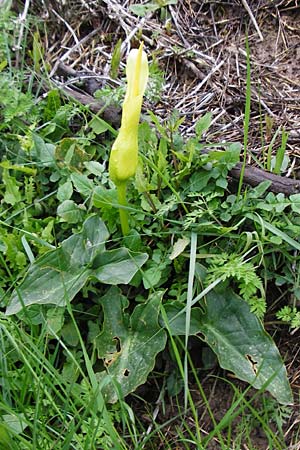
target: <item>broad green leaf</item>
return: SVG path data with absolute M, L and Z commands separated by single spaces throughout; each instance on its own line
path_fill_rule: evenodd
M 13 414 L 5 414 L 1 416 L 1 418 L 3 422 L 6 426 L 8 430 L 10 430 L 15 434 L 20 434 L 28 426 L 27 422 L 25 419 L 25 414 L 21 413 L 17 415 Z M 3 441 L 0 441 L 0 445 L 1 443 Z M 10 448 L 9 446 L 8 449 Z
M 95 340 L 95 344 L 98 351 L 98 357 L 102 359 L 107 370 L 96 374 L 100 384 L 109 374 L 111 381 L 105 384 L 102 391 L 106 401 L 113 403 L 118 400 L 116 385 L 121 391 L 122 395 L 126 396 L 147 380 L 147 376 L 154 367 L 156 355 L 163 350 L 166 344 L 166 333 L 160 326 L 158 322 L 162 293 L 156 293 L 148 300 L 146 304 L 141 304 L 135 307 L 131 317 L 125 311 L 128 306 L 128 300 L 120 293 L 119 289 L 112 287 L 105 296 L 100 299 L 104 314 L 104 321 L 102 333 Z
M 72 266 L 76 267 L 91 263 L 97 254 L 103 252 L 105 249 L 105 243 L 109 237 L 109 233 L 103 221 L 97 216 L 95 215 L 90 217 L 84 222 L 82 231 L 80 233 L 70 236 L 69 238 L 62 242 L 62 246 L 65 255 L 66 255 Z
M 5 203 L 7 203 L 11 205 L 15 205 L 21 201 L 21 195 L 19 191 L 19 188 L 18 183 L 15 177 L 14 177 L 9 174 L 9 170 L 5 169 L 3 169 L 2 174 L 2 179 L 5 186 L 5 190 L 4 197 L 3 199 Z
M 226 189 L 228 185 L 228 181 L 224 178 L 218 178 L 216 181 L 216 186 L 218 186 L 224 189 Z
M 174 243 L 171 254 L 169 257 L 169 259 L 173 260 L 177 258 L 185 249 L 189 243 L 190 242 L 189 238 L 185 237 L 181 238 L 180 238 Z
M 104 120 L 97 116 L 94 116 L 92 120 L 90 121 L 89 125 L 92 129 L 95 134 L 98 135 L 103 133 L 110 129 L 109 124 L 107 124 Z
M 62 139 L 55 149 L 55 158 L 59 166 L 64 167 L 66 166 L 73 171 L 81 171 L 84 167 L 84 163 L 92 159 L 93 153 L 88 153 L 88 149 L 83 146 L 78 139 L 69 137 Z
M 266 388 L 281 404 L 291 404 L 293 400 L 285 368 L 276 345 L 270 336 L 264 329 L 258 318 L 251 313 L 247 303 L 230 290 L 222 293 L 210 292 L 207 297 L 206 313 L 200 319 L 199 330 L 204 336 L 206 341 L 217 355 L 221 367 L 234 373 L 237 377 L 250 383 L 257 389 Z
M 190 330 L 191 335 L 201 334 L 217 356 L 221 367 L 232 372 L 239 378 L 250 383 L 257 389 L 266 388 L 281 404 L 291 404 L 293 400 L 285 368 L 277 348 L 271 337 L 266 332 L 258 318 L 251 312 L 247 303 L 231 291 L 227 290 L 221 293 L 211 291 L 207 296 L 206 308 L 204 312 L 199 308 L 193 308 L 191 317 Z M 165 304 L 165 311 L 168 318 L 168 328 L 172 335 L 185 335 L 185 313 L 181 313 L 183 306 L 177 302 Z
M 79 337 L 77 331 L 73 322 L 68 322 L 62 327 L 61 332 L 62 337 L 68 346 L 75 347 L 79 344 Z
M 93 199 L 93 203 L 95 207 L 103 209 L 111 209 L 115 206 L 112 205 L 117 205 L 118 203 L 117 194 L 116 189 L 107 189 L 101 186 L 97 186 L 94 191 Z
M 70 199 L 73 193 L 73 188 L 72 184 L 70 180 L 67 180 L 67 181 L 58 187 L 57 195 L 57 199 L 61 202 L 65 201 Z
M 87 161 L 89 162 L 84 162 L 84 165 L 87 170 L 93 175 L 102 177 L 103 173 L 105 170 L 105 165 L 100 163 L 96 161 Z
M 157 285 L 161 278 L 161 271 L 159 267 L 150 267 L 150 268 L 143 272 L 143 284 L 145 289 L 149 289 L 155 287 L 153 286 Z
M 58 306 L 65 306 L 67 302 L 73 299 L 90 277 L 95 277 L 101 282 L 114 285 L 121 283 L 127 285 L 147 259 L 147 254 L 130 252 L 126 247 L 109 251 L 105 251 L 105 242 L 109 236 L 106 226 L 97 216 L 92 216 L 84 222 L 82 231 L 71 236 L 63 242 L 59 248 L 46 253 L 35 261 L 30 267 L 21 285 L 14 291 L 9 305 L 6 311 L 7 315 L 15 314 L 21 310 L 23 306 L 27 306 L 35 304 L 54 304 Z
M 264 180 L 266 181 L 262 181 L 259 185 L 255 187 L 252 191 L 254 198 L 258 198 L 263 197 L 263 196 L 269 188 L 271 186 L 272 182 L 268 180 Z
M 220 164 L 222 163 L 226 165 L 227 169 L 231 169 L 232 168 L 239 162 L 240 158 L 240 154 L 241 148 L 239 143 L 231 143 L 230 145 L 226 146 L 226 147 L 225 151 L 213 150 L 210 151 L 207 156 L 207 160 L 210 161 L 216 161 Z M 217 175 L 220 170 L 220 168 L 219 167 L 216 173 Z M 223 175 L 227 174 L 224 171 Z
M 183 306 L 181 302 L 175 301 L 165 304 L 164 307 L 168 320 L 168 328 L 172 336 L 182 336 L 186 334 L 186 313 L 182 313 Z M 197 335 L 199 332 L 199 325 L 201 318 L 202 312 L 200 308 L 191 308 L 191 319 L 189 329 L 189 335 Z M 161 318 L 161 324 L 163 321 Z
M 62 221 L 64 221 L 70 223 L 77 223 L 82 221 L 86 213 L 85 208 L 78 205 L 72 200 L 65 200 L 58 206 L 57 211 L 58 216 L 61 217 Z
M 87 197 L 91 195 L 93 191 L 94 187 L 94 182 L 85 175 L 74 172 L 71 176 L 71 179 L 73 183 L 76 190 L 85 197 Z
M 207 171 L 203 169 L 200 169 L 199 172 L 194 172 L 190 177 L 189 188 L 190 192 L 201 192 L 207 186 L 209 181 L 212 177 L 212 175 L 211 171 Z
M 195 130 L 198 138 L 201 139 L 204 132 L 206 132 L 209 128 L 211 124 L 212 118 L 212 113 L 210 112 L 208 112 L 198 120 L 195 126 Z
M 50 167 L 55 165 L 55 159 L 54 155 L 55 151 L 55 145 L 50 143 L 45 143 L 45 141 L 38 135 L 34 133 L 33 134 L 33 140 L 34 146 L 33 150 L 37 159 L 39 163 L 40 164 L 46 167 Z
M 18 313 L 24 306 L 29 306 L 35 304 L 54 304 L 58 306 L 62 306 L 66 305 L 67 301 L 71 301 L 85 284 L 90 276 L 90 270 L 86 268 L 72 268 L 65 259 L 61 247 L 59 249 L 49 252 L 37 260 L 30 267 L 22 283 L 13 293 L 9 304 L 6 310 L 6 315 L 10 315 Z
M 48 333 L 51 335 L 59 333 L 62 328 L 64 321 L 65 308 L 55 307 L 48 309 L 46 316 L 48 318 L 46 319 L 47 329 Z
M 54 304 L 58 306 L 64 306 L 67 302 L 72 300 L 79 291 L 85 284 L 92 273 L 90 265 L 97 254 L 105 249 L 104 244 L 109 235 L 104 223 L 96 216 L 92 216 L 85 221 L 81 232 L 70 237 L 61 243 L 61 247 L 46 253 L 35 261 L 30 267 L 22 283 L 13 293 L 8 307 L 6 311 L 7 315 L 15 314 L 21 310 L 23 306 L 27 306 L 35 304 Z
M 93 263 L 93 274 L 99 281 L 113 285 L 120 284 L 128 284 L 136 273 L 148 258 L 148 255 L 144 253 L 136 253 L 130 252 L 126 247 L 122 248 L 103 252 L 96 257 Z
M 289 196 L 290 202 L 291 200 L 291 207 L 294 212 L 298 214 L 300 214 L 300 194 L 293 194 Z

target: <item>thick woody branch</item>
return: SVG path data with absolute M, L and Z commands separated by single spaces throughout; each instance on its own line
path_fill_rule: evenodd
M 262 182 L 267 180 L 272 182 L 271 183 L 269 190 L 275 193 L 282 193 L 288 195 L 300 193 L 300 180 L 296 180 L 285 177 L 283 177 L 249 165 L 246 165 L 243 180 L 243 182 L 250 185 L 254 187 L 258 185 Z M 229 175 L 236 179 L 240 178 L 242 166 L 242 163 L 238 163 L 231 171 L 230 169 Z
M 105 105 L 105 103 L 99 99 L 99 100 L 88 94 L 84 94 L 77 91 L 68 87 L 63 87 L 63 91 L 69 96 L 73 98 L 82 104 L 88 106 L 92 112 L 97 113 L 101 111 L 101 117 L 107 122 L 116 128 L 120 127 L 121 119 L 121 109 L 110 105 Z

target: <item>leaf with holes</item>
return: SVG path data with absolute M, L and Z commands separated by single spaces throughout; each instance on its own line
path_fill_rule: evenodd
M 247 303 L 232 291 L 228 290 L 219 292 L 212 291 L 207 295 L 205 312 L 198 308 L 193 308 L 191 313 L 190 334 L 202 334 L 205 340 L 217 356 L 221 367 L 232 372 L 240 379 L 248 382 L 258 389 L 267 389 L 281 404 L 291 404 L 293 401 L 285 367 L 275 344 L 271 337 L 264 329 L 258 318 L 251 312 Z M 178 302 L 165 304 L 165 309 L 168 320 L 168 328 L 172 335 L 184 335 L 186 330 L 185 323 L 186 318 L 183 308 L 180 310 Z
M 248 304 L 230 290 L 222 292 L 210 292 L 207 297 L 206 311 L 201 318 L 198 330 L 204 335 L 205 339 L 217 356 L 221 367 L 234 373 L 237 377 L 250 383 L 257 389 L 267 389 L 281 404 L 291 404 L 293 400 L 285 368 L 279 352 L 274 342 L 270 336 L 264 329 L 258 318 L 250 312 Z
M 105 296 L 100 299 L 104 314 L 104 320 L 103 329 L 100 335 L 96 337 L 94 343 L 97 349 L 99 358 L 103 359 L 106 370 L 96 374 L 101 385 L 108 373 L 111 382 L 103 383 L 103 394 L 108 402 L 113 403 L 118 400 L 117 392 L 119 388 L 124 396 L 133 391 L 147 380 L 147 376 L 154 367 L 156 355 L 163 350 L 166 344 L 166 333 L 160 326 L 158 322 L 162 293 L 158 292 L 151 296 L 146 304 L 141 304 L 136 306 L 131 316 L 126 312 L 129 302 L 120 292 L 118 288 L 112 287 Z

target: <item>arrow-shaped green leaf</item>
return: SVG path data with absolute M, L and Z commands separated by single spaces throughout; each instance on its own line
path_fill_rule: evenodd
M 109 374 L 112 381 L 108 383 L 104 384 L 102 391 L 107 401 L 112 403 L 117 401 L 118 397 L 116 391 L 115 384 L 119 387 L 124 396 L 135 390 L 137 387 L 145 382 L 149 373 L 154 367 L 156 355 L 163 350 L 166 344 L 166 333 L 160 326 L 158 322 L 162 293 L 156 293 L 149 299 L 147 303 L 136 306 L 130 318 L 125 311 L 129 301 L 120 294 L 119 289 L 112 287 L 105 296 L 101 298 L 101 303 L 104 313 L 104 320 L 103 331 L 95 340 L 95 344 L 98 350 L 98 357 L 103 359 L 105 365 L 107 370 L 96 374 L 99 382 L 103 381 L 105 377 Z
M 198 321 L 198 333 L 202 335 L 207 343 L 217 355 L 221 367 L 232 372 L 239 378 L 250 383 L 257 389 L 266 388 L 281 404 L 291 404 L 293 400 L 285 368 L 279 352 L 273 340 L 265 330 L 259 319 L 251 312 L 247 303 L 229 289 L 223 292 L 211 291 L 206 298 L 206 308 L 204 313 L 199 308 L 195 308 L 195 312 L 192 316 L 191 333 L 196 334 Z M 165 307 L 169 322 L 169 327 L 172 334 L 184 334 L 185 328 L 185 314 L 181 314 L 178 305 L 166 305 Z

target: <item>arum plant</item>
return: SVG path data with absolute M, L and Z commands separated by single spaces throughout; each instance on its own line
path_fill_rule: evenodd
M 115 183 L 117 189 L 121 227 L 123 235 L 129 234 L 128 212 L 126 209 L 126 189 L 128 180 L 135 175 L 138 162 L 138 128 L 143 97 L 148 79 L 149 72 L 147 55 L 143 50 L 143 42 L 138 49 L 132 49 L 128 55 L 126 67 L 127 88 L 122 110 L 122 117 L 120 131 L 112 147 L 109 162 L 109 172 L 111 180 Z

